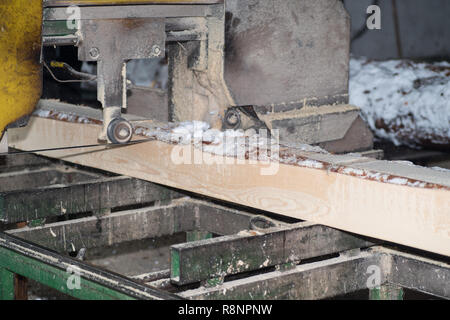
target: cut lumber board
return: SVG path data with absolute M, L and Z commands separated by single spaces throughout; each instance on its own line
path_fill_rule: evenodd
M 277 173 L 273 175 L 261 175 L 261 169 L 269 167 L 265 161 L 236 165 L 231 157 L 207 154 L 214 164 L 177 164 L 170 160 L 176 144 L 155 140 L 135 145 L 113 148 L 99 147 L 87 149 L 40 152 L 39 154 L 142 179 L 207 196 L 339 229 L 444 255 L 450 256 L 450 173 L 396 163 L 392 166 L 387 162 L 379 162 L 351 155 L 341 156 L 287 149 L 282 151 L 281 159 L 294 158 L 295 161 L 280 161 Z M 96 144 L 101 121 L 80 121 L 80 116 L 61 117 L 61 111 L 44 113 L 33 117 L 27 127 L 9 130 L 10 146 L 22 150 L 30 150 L 77 145 L 87 145 Z M 193 146 L 188 147 L 202 153 Z

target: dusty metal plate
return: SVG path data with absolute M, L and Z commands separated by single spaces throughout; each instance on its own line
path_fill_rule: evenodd
M 126 19 L 120 20 L 116 19 L 94 20 L 83 20 L 81 28 L 83 39 L 79 49 L 79 59 L 83 61 L 93 61 L 102 60 L 103 57 L 118 56 L 124 60 L 129 59 L 142 59 L 156 57 L 163 55 L 165 48 L 165 24 L 163 19 L 157 18 L 155 19 Z M 97 57 L 92 55 L 92 48 L 97 48 L 99 52 Z M 158 46 L 160 51 L 155 52 L 155 46 Z
M 213 14 L 213 7 L 217 5 L 182 4 L 184 5 L 162 5 L 164 4 L 154 5 L 121 5 L 119 11 L 116 6 L 84 6 L 80 7 L 79 16 L 81 20 L 92 19 L 115 19 L 138 18 L 165 17 L 168 18 L 193 17 L 204 17 Z M 45 7 L 43 15 L 45 21 L 59 20 L 68 21 L 73 20 L 74 16 L 72 11 L 67 11 L 67 7 L 51 7 L 46 9 Z
M 266 111 L 280 112 L 302 107 L 305 103 L 309 105 L 346 104 L 348 97 L 348 72 L 350 20 L 340 0 L 227 0 L 226 63 L 225 78 L 237 105 L 275 106 Z
M 81 25 L 82 41 L 79 47 L 78 54 L 79 61 L 98 61 L 99 89 L 98 95 L 104 99 L 103 103 L 104 107 L 120 106 L 126 107 L 126 100 L 124 94 L 124 64 L 127 60 L 155 58 L 164 56 L 165 48 L 165 23 L 163 18 L 151 18 L 149 19 L 124 19 L 84 20 Z

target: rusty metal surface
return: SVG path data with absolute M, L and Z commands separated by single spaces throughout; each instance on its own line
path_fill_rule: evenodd
M 4 128 L 11 123 L 18 120 L 32 112 L 40 97 L 42 88 L 42 68 L 40 62 L 41 40 L 42 7 L 42 3 L 38 1 L 16 0 L 12 1 L 0 0 L 0 14 L 1 18 L 0 25 L 0 139 L 2 135 Z
M 274 108 L 259 109 L 258 112 L 279 112 L 302 107 L 306 104 L 322 105 L 348 102 L 348 77 L 350 20 L 340 0 L 227 0 L 227 17 L 226 62 L 225 78 L 237 105 L 254 105 Z

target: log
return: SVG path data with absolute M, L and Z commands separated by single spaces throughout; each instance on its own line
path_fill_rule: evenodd
M 43 152 L 39 154 L 142 179 L 218 199 L 332 227 L 346 231 L 440 254 L 450 256 L 450 172 L 433 170 L 414 166 L 407 163 L 391 163 L 350 155 L 340 156 L 288 148 L 281 149 L 279 161 L 273 160 L 269 163 L 261 160 L 239 164 L 233 156 L 214 155 L 190 145 L 185 149 L 211 160 L 200 164 L 180 164 L 173 161 L 173 154 L 179 151 L 180 145 L 159 140 L 155 140 L 116 148 L 97 147 L 86 149 Z M 101 121 L 83 118 L 82 124 L 79 116 L 62 117 L 60 112 L 43 112 L 32 118 L 28 127 L 10 130 L 10 146 L 22 150 L 30 150 L 63 146 L 96 144 Z M 149 123 L 135 123 L 139 133 Z M 268 165 L 278 167 L 271 175 L 267 175 Z
M 351 59 L 350 68 L 350 103 L 360 107 L 363 117 L 377 137 L 389 141 L 398 146 L 403 145 L 415 148 L 433 148 L 445 151 L 450 150 L 450 113 L 448 93 L 450 89 L 450 66 L 446 63 L 418 63 L 406 60 L 400 61 L 395 60 L 387 61 L 372 61 L 361 58 Z

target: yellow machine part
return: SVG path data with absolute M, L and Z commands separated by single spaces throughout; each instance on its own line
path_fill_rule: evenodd
M 42 67 L 40 63 L 42 18 L 42 1 L 36 0 L 0 0 L 0 114 L 0 137 L 2 136 L 6 126 L 31 113 L 34 109 L 42 93 Z

